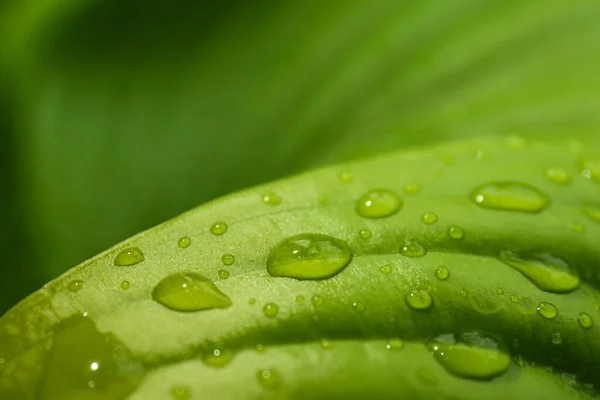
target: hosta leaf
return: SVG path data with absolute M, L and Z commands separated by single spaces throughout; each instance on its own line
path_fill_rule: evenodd
M 240 192 L 211 202 L 128 240 L 69 271 L 19 304 L 0 320 L 0 398 L 12 399 L 152 398 L 297 399 L 363 398 L 452 399 L 586 399 L 595 396 L 600 369 L 598 245 L 600 223 L 586 211 L 598 198 L 598 186 L 592 179 L 596 145 L 573 142 L 540 143 L 511 138 L 461 142 L 408 153 L 392 153 L 368 160 L 322 169 Z

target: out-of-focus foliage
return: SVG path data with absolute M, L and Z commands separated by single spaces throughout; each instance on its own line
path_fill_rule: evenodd
M 372 1 L 344 0 L 291 2 L 257 1 L 151 2 L 115 0 L 12 1 L 0 6 L 0 43 L 2 174 L 6 174 L 1 206 L 9 213 L 2 223 L 5 250 L 1 275 L 0 312 L 49 279 L 120 240 L 221 194 L 320 165 L 394 148 L 458 137 L 504 133 L 538 136 L 594 135 L 600 127 L 600 5 L 595 1 L 574 0 L 448 1 L 444 0 Z

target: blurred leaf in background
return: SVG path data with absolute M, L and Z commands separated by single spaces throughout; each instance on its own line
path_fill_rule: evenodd
M 600 129 L 600 5 L 594 1 L 535 0 L 457 1 L 438 0 L 376 1 L 343 0 L 292 2 L 259 1 L 145 2 L 137 0 L 10 1 L 0 6 L 0 118 L 3 206 L 3 264 L 0 276 L 0 314 L 43 283 L 128 236 L 223 194 L 317 166 L 401 147 L 462 137 L 502 134 L 545 137 L 595 135 Z

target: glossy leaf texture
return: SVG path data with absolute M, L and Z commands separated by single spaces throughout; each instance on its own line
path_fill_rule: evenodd
M 6 91 L 11 108 L 6 121 L 11 137 L 6 161 L 11 169 L 7 209 L 11 215 L 6 257 L 12 277 L 2 274 L 3 294 L 36 281 L 41 284 L 116 242 L 220 195 L 323 165 L 401 147 L 463 137 L 511 133 L 541 137 L 597 133 L 600 128 L 600 23 L 600 7 L 595 0 L 528 0 L 464 1 L 432 0 L 345 0 L 289 2 L 258 1 L 146 2 L 135 0 L 46 0 L 12 1 L 0 4 L 0 73 L 6 72 L 0 90 Z M 27 271 L 28 276 L 14 277 L 17 271 Z
M 204 205 L 130 239 L 67 272 L 13 308 L 0 322 L 0 399 L 203 399 L 319 399 L 374 398 L 438 399 L 587 399 L 596 396 L 600 366 L 600 280 L 598 272 L 600 222 L 586 211 L 599 200 L 595 166 L 600 156 L 597 143 L 568 141 L 542 143 L 513 137 L 460 142 L 409 152 L 391 153 L 362 161 L 325 168 L 236 193 Z M 369 198 L 375 208 L 388 203 L 390 192 L 402 200 L 402 207 L 386 217 L 361 212 L 360 203 Z M 143 254 L 143 261 L 128 265 L 114 262 L 124 254 Z M 266 195 L 280 199 L 276 204 L 263 201 Z M 385 196 L 364 196 L 385 188 Z M 556 179 L 556 170 L 571 180 Z M 473 198 L 473 191 L 483 193 L 483 199 Z

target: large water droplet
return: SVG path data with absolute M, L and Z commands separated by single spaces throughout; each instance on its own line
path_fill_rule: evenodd
M 547 196 L 533 186 L 524 183 L 507 181 L 505 182 L 495 182 L 485 184 L 474 189 L 471 194 L 471 198 L 475 203 L 481 207 L 490 209 L 536 213 L 541 211 L 548 206 L 550 202 Z
M 363 194 L 358 200 L 355 208 L 358 215 L 368 218 L 382 218 L 390 216 L 394 214 L 402 207 L 403 203 L 402 198 L 392 191 L 388 189 L 374 189 Z
M 437 215 L 433 212 L 425 212 L 421 217 L 421 221 L 426 224 L 431 225 L 429 224 L 434 224 L 438 219 Z
M 270 390 L 275 389 L 281 384 L 281 378 L 277 370 L 273 369 L 265 369 L 263 370 L 259 370 L 256 375 L 258 383 L 263 387 Z
M 224 222 L 220 221 L 215 223 L 211 226 L 210 230 L 212 234 L 218 236 L 223 234 L 227 231 L 228 225 Z
M 487 380 L 497 376 L 505 372 L 510 365 L 510 355 L 502 349 L 497 341 L 489 337 L 478 332 L 470 332 L 462 335 L 455 339 L 453 335 L 444 335 L 434 340 L 429 347 L 437 361 L 449 372 L 455 375 L 466 378 L 483 380 Z
M 271 250 L 267 263 L 267 271 L 273 276 L 294 278 L 299 280 L 308 279 L 323 279 L 336 275 L 351 261 L 353 253 L 347 243 L 339 239 L 321 234 L 301 234 L 286 239 L 278 244 Z
M 556 317 L 558 313 L 558 311 L 554 305 L 550 303 L 546 302 L 542 302 L 538 304 L 537 310 L 538 314 L 547 319 L 552 319 Z
M 545 171 L 545 175 L 550 182 L 560 185 L 566 185 L 570 183 L 571 177 L 569 173 L 563 169 L 559 168 L 547 168 Z
M 584 206 L 583 211 L 586 216 L 592 220 L 596 222 L 600 222 L 600 204 L 597 204 L 589 203 Z
M 445 266 L 442 265 L 437 268 L 435 272 L 435 276 L 440 280 L 445 280 L 449 278 L 450 273 L 449 269 Z
M 534 253 L 530 255 L 521 256 L 515 253 L 508 251 L 501 251 L 499 255 L 500 260 L 519 271 L 540 289 L 548 292 L 559 293 L 568 293 L 578 288 L 580 280 L 575 272 L 567 262 L 556 256 L 546 253 Z
M 129 266 L 137 264 L 145 260 L 143 253 L 138 247 L 132 247 L 124 250 L 119 253 L 116 257 L 114 261 L 114 265 L 119 266 Z
M 70 282 L 67 288 L 71 292 L 78 292 L 83 286 L 83 281 L 81 280 L 77 280 Z
M 593 325 L 593 321 L 591 317 L 587 314 L 582 312 L 578 316 L 578 322 L 581 327 L 585 329 L 590 329 Z
M 217 308 L 228 308 L 232 303 L 229 297 L 218 289 L 216 285 L 209 279 L 199 274 L 191 272 L 183 272 L 171 275 L 161 280 L 152 292 L 152 298 L 159 303 L 168 308 L 178 311 L 196 311 Z
M 433 300 L 429 294 L 429 293 L 423 290 L 413 290 L 405 296 L 405 300 L 407 305 L 411 308 L 417 310 L 424 310 L 429 308 L 433 305 Z
M 191 242 L 191 238 L 187 237 L 183 237 L 178 240 L 178 246 L 181 248 L 186 248 L 190 246 Z
M 415 240 L 406 240 L 402 247 L 400 249 L 400 254 L 408 257 L 415 258 L 422 257 L 426 254 L 426 250 L 424 246 Z
M 278 314 L 279 310 L 279 306 L 273 303 L 267 303 L 263 308 L 263 312 L 266 317 L 272 318 L 276 316 Z
M 231 349 L 225 348 L 215 348 L 202 353 L 201 359 L 206 365 L 217 368 L 221 368 L 227 365 L 234 358 L 235 354 Z

